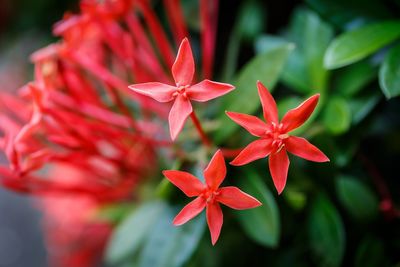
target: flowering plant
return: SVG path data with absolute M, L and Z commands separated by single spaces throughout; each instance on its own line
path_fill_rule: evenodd
M 331 152 L 340 149 L 329 143 L 330 137 L 342 134 L 366 117 L 377 102 L 374 95 L 368 108 L 361 102 L 356 118 L 350 119 L 345 98 L 328 92 L 329 69 L 350 64 L 363 57 L 347 59 L 337 48 L 346 36 L 337 38 L 329 45 L 333 35 L 332 27 L 312 11 L 300 9 L 295 12 L 294 25 L 286 36 L 280 37 L 255 34 L 242 24 L 259 13 L 256 0 L 244 4 L 227 49 L 227 63 L 222 74 L 216 66 L 219 0 L 196 0 L 199 20 L 198 27 L 190 25 L 181 0 L 165 0 L 154 7 L 149 0 L 81 0 L 79 14 L 66 13 L 63 19 L 55 25 L 53 31 L 60 39 L 32 54 L 31 59 L 34 64 L 34 79 L 13 94 L 2 92 L 0 96 L 1 146 L 8 163 L 0 166 L 0 183 L 8 189 L 40 197 L 38 205 L 44 215 L 45 238 L 49 248 L 51 266 L 98 266 L 103 260 L 111 266 L 181 266 L 186 263 L 214 266 L 203 257 L 218 252 L 222 255 L 226 254 L 219 243 L 228 249 L 241 242 L 250 242 L 257 250 L 261 247 L 277 248 L 282 233 L 277 201 L 286 201 L 294 218 L 305 208 L 308 195 L 316 194 L 310 213 L 310 248 L 320 266 L 340 266 L 343 256 L 343 228 L 340 217 L 328 197 L 314 188 L 311 182 L 327 175 L 333 167 L 341 168 L 347 164 L 354 153 L 344 159 L 338 158 L 343 152 Z M 256 42 L 256 53 L 236 74 L 237 49 L 242 37 Z M 280 77 L 286 88 L 291 88 L 302 97 L 296 98 L 281 96 L 277 105 L 272 92 Z M 372 206 L 377 206 L 376 197 L 353 179 L 342 175 L 339 186 L 345 190 L 354 185 L 364 191 Z M 389 195 L 382 195 L 381 208 L 384 214 L 392 218 L 400 217 Z M 383 79 L 386 97 L 398 94 L 387 74 Z M 333 163 L 317 164 L 294 160 L 290 171 L 288 153 L 310 161 Z M 311 42 L 312 37 L 322 38 L 316 47 L 311 49 L 302 42 Z M 395 37 L 398 22 L 387 22 Z M 382 71 L 394 72 L 391 58 Z M 338 194 L 348 206 L 348 192 Z M 268 156 L 268 172 L 263 161 L 252 162 Z M 354 81 L 348 90 L 359 90 L 366 82 L 355 88 Z M 253 141 L 239 126 L 259 139 Z M 375 210 L 366 210 L 366 217 L 374 215 Z M 189 203 L 179 191 L 194 199 Z M 203 234 L 208 225 L 210 236 Z M 344 88 L 347 81 L 339 80 Z M 239 211 L 225 210 L 225 206 Z M 261 113 L 266 121 L 258 118 Z

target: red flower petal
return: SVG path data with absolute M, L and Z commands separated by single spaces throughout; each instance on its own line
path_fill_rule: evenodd
M 222 153 L 219 149 L 214 155 L 204 172 L 205 181 L 210 189 L 214 190 L 218 189 L 218 188 L 224 179 L 226 175 L 226 167 L 224 158 Z
M 316 147 L 307 141 L 306 139 L 294 136 L 291 136 L 285 140 L 285 146 L 287 150 L 288 151 L 293 154 L 300 157 L 311 161 L 320 162 L 325 162 L 329 161 L 329 158 L 321 151 Z
M 192 197 L 200 195 L 205 187 L 200 181 L 198 178 L 189 173 L 181 171 L 173 170 L 166 170 L 162 172 L 165 177 L 172 183 L 176 186 L 182 191 L 189 197 Z
M 178 53 L 174 63 L 172 67 L 172 72 L 175 82 L 177 86 L 181 86 L 190 85 L 192 81 L 194 74 L 195 70 L 195 66 L 192 51 L 189 42 L 187 38 L 184 38 L 180 46 Z
M 277 124 L 278 122 L 278 112 L 276 103 L 274 99 L 266 87 L 259 81 L 257 82 L 258 92 L 263 110 L 263 114 L 265 119 L 267 123 L 273 122 Z
M 147 83 L 135 84 L 128 86 L 128 88 L 140 94 L 148 96 L 160 102 L 168 102 L 173 100 L 174 99 L 173 94 L 176 90 L 176 87 L 161 83 L 155 82 L 151 82 Z
M 266 157 L 270 154 L 272 150 L 271 143 L 272 143 L 270 139 L 260 139 L 253 142 L 246 146 L 232 162 L 230 162 L 231 165 L 240 166 L 256 160 L 262 158 Z
M 286 184 L 287 177 L 289 165 L 290 164 L 288 156 L 285 149 L 283 148 L 278 152 L 274 154 L 271 154 L 269 158 L 269 166 L 271 175 L 275 186 L 278 192 L 278 194 L 281 194 Z
M 207 217 L 207 221 L 209 228 L 211 236 L 212 243 L 214 246 L 219 237 L 221 230 L 223 222 L 223 214 L 220 206 L 217 202 L 213 202 L 213 203 L 207 205 L 206 213 Z
M 173 222 L 174 225 L 178 226 L 183 224 L 190 220 L 196 216 L 205 208 L 206 204 L 206 200 L 202 197 L 197 197 L 196 199 L 192 201 L 183 208 L 174 219 Z
M 193 111 L 192 106 L 189 100 L 185 97 L 179 94 L 176 98 L 174 103 L 170 111 L 169 116 L 169 123 L 170 133 L 172 140 L 175 140 L 177 136 L 182 129 L 187 118 L 192 112 Z
M 219 194 L 216 196 L 216 200 L 221 203 L 231 208 L 239 210 L 249 209 L 257 207 L 261 205 L 261 204 L 258 200 L 253 197 L 242 191 L 238 188 L 233 186 L 228 186 L 230 187 L 224 187 L 219 190 Z
M 190 99 L 195 101 L 204 102 L 218 97 L 226 94 L 234 89 L 235 87 L 229 84 L 216 82 L 208 80 L 203 80 L 203 81 L 188 88 L 187 91 L 188 94 Z
M 240 113 L 226 111 L 226 114 L 235 122 L 244 128 L 253 135 L 259 137 L 265 134 L 265 133 L 267 129 L 267 124 L 258 118 L 254 116 Z
M 294 129 L 295 129 L 304 123 L 310 116 L 314 110 L 318 102 L 319 96 L 321 95 L 317 94 L 312 96 L 306 100 L 297 107 L 293 109 L 288 111 L 283 118 L 281 122 L 283 125 L 283 131 L 288 132 Z

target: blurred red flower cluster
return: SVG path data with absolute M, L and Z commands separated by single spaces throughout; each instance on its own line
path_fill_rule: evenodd
M 168 114 L 165 106 L 129 90 L 129 82 L 146 82 L 154 80 L 165 82 L 172 81 L 166 69 L 172 66 L 175 48 L 179 43 L 171 44 L 148 0 L 133 0 L 107 1 L 83 0 L 80 4 L 80 14 L 65 14 L 64 19 L 55 25 L 53 33 L 62 39 L 34 53 L 31 58 L 34 64 L 34 80 L 19 90 L 17 95 L 0 93 L 0 126 L 2 135 L 0 143 L 10 165 L 0 167 L 0 182 L 4 187 L 17 191 L 41 196 L 40 209 L 44 211 L 46 232 L 52 266 L 92 266 L 99 257 L 111 228 L 109 224 L 94 222 L 92 213 L 101 205 L 138 198 L 134 189 L 148 173 L 158 169 L 155 154 L 157 148 L 170 145 L 162 128 L 154 122 L 154 116 L 165 118 Z M 202 1 L 201 15 L 203 22 L 211 32 L 203 33 L 205 50 L 208 58 L 204 67 L 204 73 L 210 73 L 216 26 L 211 18 L 217 3 L 213 1 Z M 165 5 L 176 39 L 180 41 L 188 33 L 182 17 L 179 1 L 165 1 Z M 141 115 L 138 120 L 132 110 Z
M 106 204 L 140 200 L 136 188 L 150 174 L 160 175 L 157 157 L 160 148 L 173 146 L 161 124 L 168 116 L 171 139 L 175 140 L 190 116 L 209 154 L 216 147 L 204 131 L 190 101 L 204 102 L 228 93 L 235 88 L 229 84 L 211 81 L 215 44 L 218 0 L 200 0 L 201 70 L 195 73 L 195 63 L 179 0 L 164 0 L 164 5 L 174 42 L 170 42 L 167 34 L 148 0 L 82 0 L 80 6 L 81 14 L 66 14 L 62 21 L 55 25 L 54 32 L 61 40 L 34 53 L 31 58 L 34 63 L 34 80 L 20 89 L 17 96 L 6 93 L 0 94 L 0 127 L 2 134 L 0 144 L 9 162 L 9 166 L 0 166 L 0 183 L 11 190 L 42 196 L 39 207 L 44 213 L 44 222 L 52 266 L 94 266 L 99 259 L 112 228 L 111 223 L 95 220 L 97 210 Z M 251 144 L 239 154 L 235 151 L 233 165 L 244 165 L 256 159 L 270 155 L 270 170 L 279 194 L 285 187 L 289 163 L 286 151 L 310 160 L 321 162 L 329 160 L 324 154 L 304 139 L 288 136 L 289 132 L 304 123 L 312 113 L 318 101 L 318 95 L 313 96 L 296 109 L 290 110 L 279 125 L 275 100 L 260 82 L 258 86 L 266 123 L 250 115 L 228 112 L 231 118 L 260 139 Z M 226 175 L 223 149 L 217 152 L 204 172 L 205 185 L 189 173 L 177 171 L 164 171 L 165 176 L 189 196 L 197 198 L 183 209 L 173 222 L 177 225 L 185 223 L 206 208 L 207 218 L 213 245 L 218 240 L 223 222 L 222 211 L 218 203 L 237 209 L 255 208 L 262 203 L 235 187 L 219 187 Z M 168 157 L 180 153 L 179 149 L 162 150 Z M 170 112 L 163 102 L 173 102 Z

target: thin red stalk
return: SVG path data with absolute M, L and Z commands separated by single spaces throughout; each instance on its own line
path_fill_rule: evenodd
M 195 113 L 195 111 L 193 111 L 190 115 L 191 118 L 199 134 L 204 145 L 205 145 L 208 147 L 209 147 L 213 144 L 212 143 L 204 131 L 198 118 Z
M 161 57 L 163 58 L 168 68 L 172 66 L 175 56 L 173 50 L 165 33 L 160 23 L 157 18 L 156 14 L 153 11 L 149 6 L 147 1 L 143 0 L 138 0 L 137 2 L 140 8 L 143 13 L 144 18 L 155 41 L 160 50 Z
M 202 60 L 203 74 L 205 79 L 210 79 L 212 75 L 212 71 L 214 56 L 216 40 L 217 25 L 218 19 L 218 10 L 219 0 L 200 0 L 200 12 L 201 28 L 201 32 L 202 56 Z
M 148 39 L 146 34 L 142 26 L 135 15 L 131 13 L 130 13 L 126 15 L 125 20 L 128 27 L 133 37 L 136 41 L 136 45 L 141 47 L 151 56 L 153 60 L 157 61 L 157 58 L 152 47 L 151 43 Z
M 133 76 L 132 78 L 134 83 L 146 82 L 150 80 L 154 80 L 154 73 L 159 72 L 161 77 L 164 73 L 162 69 L 156 67 L 161 65 L 156 63 L 154 69 L 151 64 L 151 59 L 147 60 L 143 59 L 146 55 L 146 52 L 142 53 L 144 51 L 139 51 L 140 47 L 135 46 L 134 41 L 134 36 L 130 33 L 125 33 L 123 40 L 127 56 L 131 60 L 127 61 L 129 70 Z M 144 61 L 151 66 L 144 65 L 139 61 Z M 153 70 L 153 73 L 150 72 Z
M 164 0 L 164 5 L 166 9 L 166 13 L 170 23 L 171 27 L 171 32 L 173 33 L 175 40 L 176 44 L 179 45 L 184 38 L 189 36 L 188 35 L 188 31 L 185 23 L 183 14 L 180 2 L 180 0 Z
M 105 86 L 106 91 L 107 91 L 110 96 L 112 100 L 121 112 L 128 118 L 133 129 L 137 130 L 138 128 L 135 121 L 134 116 L 129 110 L 127 106 L 125 105 L 117 91 L 111 87 Z
M 110 86 L 115 88 L 123 92 L 139 102 L 142 108 L 153 112 L 164 118 L 166 118 L 168 114 L 166 108 L 153 101 L 146 97 L 136 93 L 129 89 L 127 83 L 119 78 L 113 74 L 107 69 L 102 66 L 91 60 L 87 56 L 74 52 L 68 54 L 70 59 L 77 63 L 97 77 L 99 79 L 104 82 Z
M 98 95 L 97 95 L 95 90 L 90 81 L 81 76 L 79 72 L 71 66 L 69 66 L 66 62 L 62 60 L 58 60 L 58 66 L 61 76 L 61 78 L 67 89 L 74 97 L 74 98 L 82 100 L 94 104 L 104 107 L 103 103 L 99 99 Z
M 25 121 L 29 120 L 31 111 L 30 113 L 29 107 L 28 107 L 25 102 L 13 95 L 4 92 L 0 92 L 0 109 L 3 114 L 5 110 L 9 110 L 11 112 L 16 115 L 16 117 L 20 120 Z
M 102 30 L 101 33 L 104 41 L 110 48 L 121 60 L 126 61 L 131 60 L 133 59 L 127 58 L 129 54 L 126 51 L 123 46 L 124 45 L 123 38 L 125 32 L 121 27 L 119 24 L 114 21 L 106 21 L 99 19 L 96 21 Z
M 125 18 L 126 23 L 131 33 L 132 38 L 135 40 L 135 48 L 134 58 L 140 65 L 139 70 L 146 70 L 146 72 L 153 76 L 153 79 L 156 78 L 160 81 L 170 82 L 171 80 L 169 76 L 165 74 L 165 71 L 162 65 L 158 59 L 152 46 L 142 26 L 136 17 L 132 14 L 128 14 Z M 136 76 L 137 82 L 146 82 L 149 80 L 138 80 Z M 135 71 L 134 73 L 136 74 L 139 72 Z
M 364 155 L 360 153 L 358 156 L 361 160 L 369 173 L 375 184 L 379 194 L 381 198 L 381 209 L 390 220 L 394 217 L 400 218 L 400 210 L 395 207 L 390 192 L 386 183 L 384 179 L 380 173 L 378 169 L 371 160 L 370 160 Z

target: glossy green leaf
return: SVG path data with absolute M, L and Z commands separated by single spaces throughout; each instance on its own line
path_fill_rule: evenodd
M 162 210 L 162 212 L 158 220 L 153 226 L 151 231 L 147 238 L 138 260 L 138 267 L 177 267 L 181 266 L 190 258 L 197 246 L 204 232 L 206 224 L 204 216 L 202 215 L 195 218 L 181 226 L 177 227 L 172 224 L 173 219 L 179 210 L 168 206 Z
M 353 177 L 345 176 L 340 176 L 336 181 L 336 188 L 339 199 L 342 205 L 346 208 L 350 215 L 357 219 L 362 220 L 367 220 L 373 218 L 377 214 L 378 210 L 378 200 L 376 195 L 364 184 L 360 180 Z
M 264 34 L 265 35 L 260 35 L 255 42 L 254 45 L 255 50 L 257 54 L 261 54 L 270 50 L 278 47 L 287 45 L 289 43 L 284 39 L 282 38 L 277 36 Z
M 287 86 L 291 88 L 297 92 L 302 94 L 306 94 L 310 92 L 312 88 L 310 80 L 307 69 L 306 62 L 303 55 L 297 47 L 291 54 L 285 67 L 282 73 L 282 82 Z
M 380 68 L 379 77 L 380 86 L 383 92 L 387 99 L 398 96 L 400 95 L 400 44 L 390 50 L 386 56 L 384 61 Z
M 240 188 L 247 193 L 255 197 L 262 202 L 262 206 L 254 209 L 239 211 L 235 213 L 239 221 L 247 235 L 256 242 L 267 247 L 275 247 L 278 245 L 280 234 L 280 222 L 278 209 L 274 198 L 270 190 L 266 186 L 260 177 L 254 170 L 247 168 L 245 172 L 241 174 L 242 176 L 239 182 Z
M 345 233 L 343 223 L 337 210 L 334 205 L 330 202 L 328 198 L 320 194 L 314 201 L 310 211 L 309 220 L 308 231 L 311 248 L 314 258 L 318 266 L 332 267 L 341 266 L 342 261 L 345 249 Z
M 253 41 L 260 33 L 264 31 L 265 23 L 265 10 L 259 1 L 245 1 L 239 10 L 240 12 L 238 16 L 238 26 L 237 30 L 244 40 Z
M 358 93 L 376 78 L 377 74 L 377 69 L 368 62 L 364 61 L 357 63 L 342 69 L 338 74 L 338 77 L 335 84 L 335 91 L 343 96 L 352 96 Z
M 364 58 L 400 37 L 400 21 L 386 21 L 384 22 L 374 23 L 343 34 L 336 38 L 329 46 L 326 52 L 324 60 L 325 67 L 329 69 L 333 69 L 348 65 Z
M 295 27 L 294 28 L 296 36 L 299 41 L 299 47 L 304 54 L 304 58 L 306 63 L 310 84 L 310 88 L 307 93 L 324 91 L 327 86 L 328 76 L 328 72 L 323 65 L 324 54 L 329 44 L 333 37 L 333 30 L 330 25 L 321 20 L 317 14 L 305 9 L 299 9 L 295 14 L 294 22 Z
M 307 72 L 306 61 L 303 54 L 300 52 L 299 47 L 295 47 L 295 49 L 291 52 L 289 56 L 282 72 L 282 79 L 283 83 L 297 91 L 302 93 L 306 93 L 310 91 L 311 86 L 310 85 L 309 77 Z M 271 49 L 277 46 L 287 43 L 287 41 L 283 38 L 270 35 L 261 35 L 257 40 L 255 44 L 255 48 L 257 53 L 262 53 Z
M 106 250 L 106 262 L 112 264 L 116 264 L 133 255 L 142 243 L 146 236 L 152 229 L 153 225 L 159 218 L 162 212 L 167 206 L 162 202 L 150 202 L 142 205 L 133 211 L 114 231 L 111 237 Z
M 306 3 L 320 14 L 334 25 L 342 28 L 343 29 L 347 28 L 355 21 L 375 21 L 379 19 L 381 20 L 392 16 L 390 11 L 385 4 L 384 1 L 378 0 L 372 0 L 368 1 L 368 5 L 364 0 L 306 0 Z
M 374 108 L 379 102 L 379 100 L 383 97 L 378 93 L 374 92 L 374 93 L 352 98 L 349 101 L 352 117 L 352 124 L 356 125 L 362 121 Z
M 282 79 L 285 84 L 297 91 L 304 94 L 310 94 L 313 92 L 322 92 L 327 88 L 328 72 L 323 65 L 323 59 L 325 51 L 329 43 L 333 36 L 333 31 L 331 27 L 320 19 L 318 15 L 304 8 L 300 8 L 295 11 L 289 30 L 288 38 L 296 44 L 296 49 L 290 55 L 288 61 L 283 70 Z M 314 42 L 317 38 L 318 42 Z
M 331 133 L 336 135 L 341 134 L 347 131 L 351 124 L 351 111 L 349 105 L 345 99 L 340 97 L 336 97 L 329 100 L 324 111 L 323 116 L 323 122 L 327 130 Z
M 222 105 L 223 110 L 235 111 L 250 114 L 256 111 L 260 106 L 256 84 L 257 80 L 259 80 L 271 90 L 273 89 L 279 77 L 288 55 L 293 48 L 293 44 L 287 43 L 277 46 L 276 46 L 267 51 L 258 55 L 243 67 L 238 76 L 237 81 L 233 83 L 236 87 L 236 89 L 224 97 Z M 222 126 L 215 134 L 215 139 L 218 143 L 222 141 L 229 136 L 240 126 L 233 122 L 222 112 L 219 121 Z

